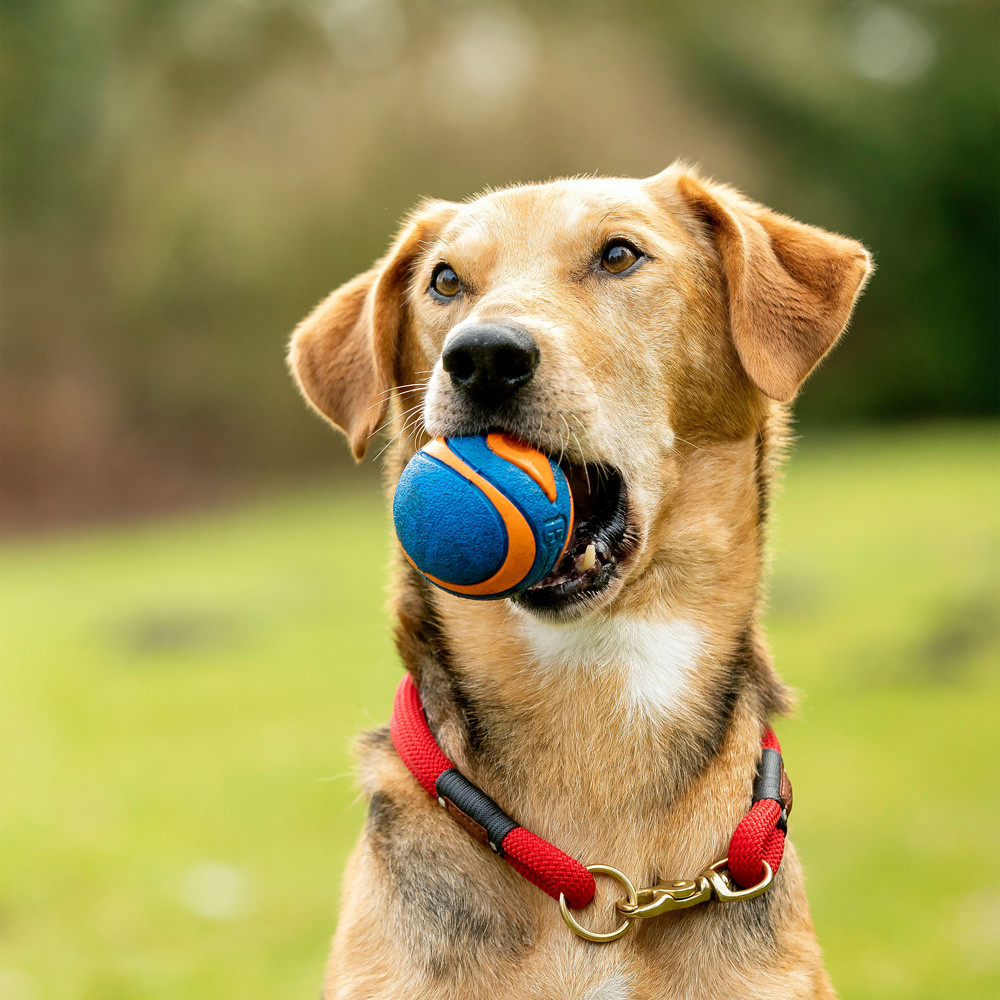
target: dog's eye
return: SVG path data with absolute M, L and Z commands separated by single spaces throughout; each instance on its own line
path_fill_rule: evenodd
M 461 289 L 461 282 L 452 268 L 446 264 L 439 264 L 433 274 L 431 281 L 431 289 L 441 296 L 449 298 L 454 297 Z
M 601 260 L 601 266 L 610 273 L 615 274 L 623 273 L 636 264 L 641 255 L 639 251 L 627 241 L 618 239 L 611 242 L 604 248 Z

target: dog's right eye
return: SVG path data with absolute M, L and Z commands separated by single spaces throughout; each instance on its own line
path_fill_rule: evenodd
M 606 245 L 602 253 L 601 264 L 604 270 L 612 274 L 620 274 L 632 268 L 639 260 L 642 255 L 640 251 L 626 240 L 616 239 Z
M 439 264 L 432 275 L 431 288 L 434 292 L 443 297 L 452 298 L 461 290 L 461 282 L 452 268 L 446 264 Z

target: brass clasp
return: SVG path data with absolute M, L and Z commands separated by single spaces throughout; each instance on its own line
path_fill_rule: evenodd
M 729 859 L 722 859 L 709 866 L 696 879 L 686 880 L 662 881 L 651 887 L 636 890 L 637 901 L 633 904 L 629 899 L 620 899 L 616 905 L 619 912 L 628 919 L 636 919 L 652 917 L 704 903 L 715 897 L 722 901 L 732 901 L 752 898 L 765 892 L 773 880 L 773 873 L 767 862 L 763 862 L 765 869 L 764 877 L 758 884 L 747 889 L 736 889 L 724 873 Z
M 713 895 L 719 900 L 724 902 L 751 899 L 764 893 L 772 885 L 774 873 L 766 859 L 761 861 L 764 871 L 763 877 L 757 884 L 746 889 L 734 888 L 733 883 L 722 871 L 728 867 L 728 858 L 716 862 L 703 871 L 702 876 L 708 879 L 712 886 Z
M 728 863 L 727 857 L 707 867 L 696 879 L 686 880 L 662 881 L 649 888 L 636 889 L 628 878 L 616 868 L 605 865 L 587 865 L 587 870 L 594 874 L 602 874 L 617 880 L 626 892 L 626 898 L 617 901 L 614 907 L 623 922 L 610 932 L 593 932 L 580 924 L 570 910 L 564 896 L 560 895 L 559 904 L 563 919 L 578 936 L 595 943 L 609 943 L 623 936 L 628 930 L 634 920 L 658 916 L 664 913 L 691 907 L 715 898 L 721 901 L 748 900 L 765 892 L 773 882 L 773 871 L 766 861 L 763 862 L 765 873 L 761 881 L 748 889 L 735 888 L 725 873 Z
M 712 885 L 705 876 L 701 875 L 697 879 L 689 880 L 662 881 L 651 887 L 637 890 L 638 901 L 633 905 L 626 899 L 619 900 L 616 905 L 618 910 L 622 915 L 632 919 L 652 917 L 676 910 L 687 908 L 708 901 L 712 895 Z

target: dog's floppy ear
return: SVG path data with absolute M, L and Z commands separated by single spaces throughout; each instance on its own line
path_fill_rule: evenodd
M 716 244 L 728 290 L 731 334 L 738 356 L 751 381 L 769 398 L 789 402 L 805 379 L 833 345 L 846 326 L 855 302 L 872 271 L 871 254 L 858 242 L 798 222 L 742 197 L 730 188 L 704 182 L 689 172 L 675 173 L 678 193 L 690 209 L 706 224 Z
M 366 272 L 360 274 L 333 292 L 293 331 L 289 351 L 289 365 L 306 400 L 324 417 L 345 433 L 357 461 L 364 456 L 368 441 L 385 419 L 391 389 L 397 384 L 396 363 L 406 311 L 406 288 L 413 260 L 436 230 L 456 211 L 457 206 L 444 202 L 431 202 L 420 206 L 403 229 L 388 253 Z

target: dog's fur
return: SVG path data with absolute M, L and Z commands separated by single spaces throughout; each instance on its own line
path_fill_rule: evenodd
M 391 413 L 390 485 L 427 437 L 482 431 L 441 368 L 442 345 L 462 324 L 513 320 L 531 333 L 541 349 L 539 369 L 501 425 L 553 455 L 617 467 L 628 487 L 628 553 L 605 591 L 558 614 L 540 615 L 506 600 L 476 603 L 433 589 L 399 557 L 394 601 L 398 652 L 422 693 L 430 725 L 450 759 L 519 822 L 582 861 L 613 864 L 640 885 L 695 875 L 725 853 L 732 830 L 747 811 L 764 721 L 788 705 L 758 624 L 768 494 L 786 437 L 786 404 L 841 333 L 872 267 L 859 243 L 792 221 L 678 164 L 649 179 L 574 179 L 495 191 L 463 204 L 427 202 L 415 212 L 384 259 L 327 298 L 294 332 L 290 362 L 308 402 L 346 433 L 356 458 Z M 595 946 L 570 934 L 554 902 L 465 833 L 416 783 L 381 729 L 360 741 L 360 772 L 369 807 L 368 822 L 348 868 L 325 994 L 326 998 L 720 998 L 833 997 L 807 907 L 800 864 L 790 843 L 772 889 L 750 902 L 710 904 L 636 923 L 613 945 Z M 624 279 L 601 272 L 593 263 L 610 237 L 626 236 L 649 257 Z M 597 898 L 579 917 L 591 927 L 609 929 L 619 886 L 599 877 Z M 462 277 L 463 293 L 444 303 L 426 293 L 434 266 L 444 260 Z

